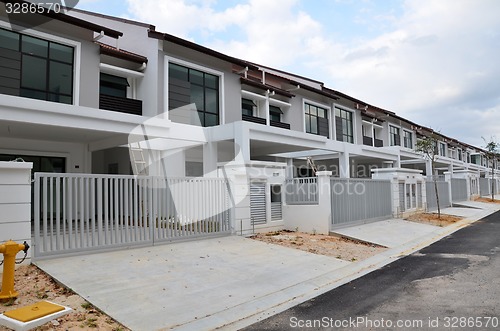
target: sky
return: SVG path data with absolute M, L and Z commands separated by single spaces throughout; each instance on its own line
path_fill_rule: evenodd
M 492 138 L 500 142 L 500 1 L 496 0 L 80 0 L 77 8 L 154 24 L 157 31 L 173 34 L 226 54 L 324 82 L 325 86 L 359 99 L 369 104 L 392 111 L 405 118 L 467 143 L 482 147 Z

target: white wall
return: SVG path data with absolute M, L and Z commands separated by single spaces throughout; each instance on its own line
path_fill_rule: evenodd
M 319 196 L 317 205 L 283 205 L 283 216 L 285 229 L 295 231 L 295 230 L 303 232 L 319 234 L 329 234 L 331 221 L 331 198 L 330 181 L 331 171 L 322 171 L 317 173 L 318 179 L 318 184 Z
M 0 201 L 0 245 L 9 240 L 13 240 L 19 243 L 27 242 L 31 247 L 31 175 L 32 163 L 16 162 L 0 162 L 0 197 L 2 197 Z M 30 250 L 27 258 L 31 257 Z M 20 252 L 18 257 L 23 257 Z

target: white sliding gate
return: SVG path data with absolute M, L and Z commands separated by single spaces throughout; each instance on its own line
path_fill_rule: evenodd
M 227 234 L 231 233 L 231 207 L 227 180 L 217 178 L 196 178 L 174 179 L 168 178 L 113 175 L 36 173 L 34 191 L 34 258 L 104 249 L 137 245 L 149 245 L 181 239 Z

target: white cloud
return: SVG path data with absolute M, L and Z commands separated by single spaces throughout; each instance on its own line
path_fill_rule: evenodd
M 127 0 L 130 14 L 136 18 L 156 25 L 158 30 L 191 39 L 230 55 L 304 75 L 324 82 L 330 87 L 397 113 L 423 125 L 439 128 L 444 133 L 468 142 L 477 141 L 477 137 L 495 135 L 500 137 L 500 129 L 494 123 L 499 123 L 500 101 L 498 96 L 500 68 L 497 58 L 500 41 L 500 7 L 496 0 L 471 1 L 467 0 L 405 0 L 402 15 L 397 16 L 393 10 L 385 14 L 364 10 L 358 13 L 366 21 L 384 25 L 384 33 L 371 38 L 355 38 L 344 44 L 335 39 L 328 22 L 318 22 L 307 8 L 308 2 L 296 0 L 252 0 L 217 10 L 216 1 L 158 0 Z

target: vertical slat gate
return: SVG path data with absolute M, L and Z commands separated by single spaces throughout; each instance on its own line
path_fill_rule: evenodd
M 254 225 L 263 224 L 267 224 L 267 216 L 266 193 L 266 182 L 252 181 L 250 185 L 250 202 L 251 220 Z
M 229 234 L 231 230 L 231 210 L 227 180 L 218 178 L 201 178 L 197 179 L 124 176 L 110 175 L 35 173 L 34 191 L 34 259 L 50 256 L 137 245 L 151 245 L 157 242 L 167 242 L 177 239 Z
M 390 181 L 386 180 L 358 179 L 351 179 L 331 178 L 331 197 L 332 219 L 332 225 L 335 226 L 350 224 L 357 222 L 365 222 L 371 220 L 382 219 L 391 217 L 392 213 L 392 202 L 391 185 Z

